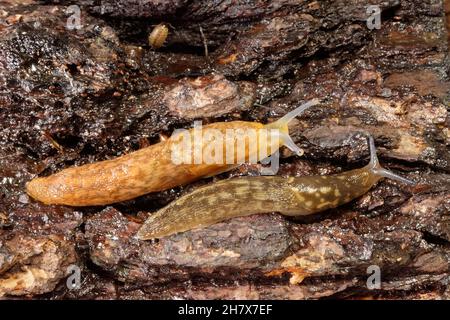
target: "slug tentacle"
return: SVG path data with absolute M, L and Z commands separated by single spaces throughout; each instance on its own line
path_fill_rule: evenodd
M 387 178 L 407 184 L 412 185 L 416 184 L 415 183 L 415 182 L 406 178 L 400 176 L 396 174 L 391 171 L 384 168 L 380 165 L 376 152 L 376 149 L 373 137 L 369 135 L 368 140 L 369 140 L 370 158 L 370 162 L 368 166 L 373 174 L 378 176 Z
M 320 103 L 319 99 L 312 99 L 293 110 L 289 112 L 284 116 L 276 121 L 272 123 L 265 125 L 265 129 L 278 129 L 279 131 L 278 137 L 281 143 L 297 155 L 302 156 L 304 152 L 301 148 L 297 146 L 290 136 L 289 133 L 288 126 L 289 122 L 309 108 Z
M 282 141 L 282 144 L 289 149 L 294 153 L 299 156 L 301 156 L 304 154 L 304 150 L 297 146 L 296 144 L 289 135 L 289 134 L 284 133 L 280 133 L 278 136 L 279 140 Z
M 320 103 L 320 99 L 313 99 L 301 105 L 295 109 L 289 112 L 281 118 L 272 123 L 266 125 L 266 127 L 271 128 L 286 128 L 287 131 L 287 126 L 289 122 L 309 108 Z

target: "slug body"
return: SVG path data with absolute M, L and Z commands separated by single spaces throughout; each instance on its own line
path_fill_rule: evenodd
M 365 167 L 330 176 L 285 177 L 273 176 L 245 177 L 221 181 L 198 189 L 193 192 L 182 197 L 149 217 L 137 234 L 138 238 L 144 240 L 162 237 L 199 227 L 204 227 L 230 218 L 260 213 L 278 212 L 288 216 L 308 215 L 345 204 L 367 192 L 370 188 L 382 178 L 386 177 L 408 183 L 413 183 L 379 166 L 373 140 L 370 136 L 371 162 Z
M 253 130 L 255 136 L 249 136 L 245 142 L 245 151 L 239 156 L 233 153 L 234 165 L 225 160 L 226 152 L 223 152 L 223 159 L 214 163 L 201 162 L 196 164 L 194 157 L 196 151 L 191 149 L 192 158 L 184 163 L 178 163 L 174 157 L 174 146 L 180 145 L 180 135 L 173 135 L 167 140 L 120 157 L 114 159 L 68 168 L 47 177 L 39 177 L 27 183 L 26 188 L 28 194 L 33 198 L 46 204 L 58 204 L 74 206 L 104 205 L 131 199 L 152 192 L 160 191 L 191 182 L 200 178 L 214 175 L 229 170 L 251 158 L 259 161 L 276 151 L 281 145 L 285 145 L 298 154 L 302 153 L 301 149 L 297 147 L 288 135 L 288 121 L 319 101 L 313 100 L 296 109 L 275 122 L 266 125 L 255 122 L 238 121 L 213 123 L 202 127 L 200 139 L 196 136 L 195 129 L 185 130 L 190 141 L 189 147 L 195 150 L 195 141 L 200 140 L 200 148 L 203 153 L 214 145 L 214 141 L 206 137 L 211 128 L 224 135 L 230 129 Z M 263 135 L 269 129 L 275 129 L 273 135 L 269 136 Z M 260 139 L 265 139 L 266 144 L 260 144 Z M 267 153 L 260 152 L 267 147 Z M 232 143 L 237 143 L 238 136 Z

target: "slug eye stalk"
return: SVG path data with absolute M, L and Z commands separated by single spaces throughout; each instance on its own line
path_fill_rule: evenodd
M 410 185 L 415 185 L 415 182 L 406 178 L 400 176 L 387 169 L 383 168 L 380 164 L 376 153 L 376 149 L 373 137 L 372 136 L 368 136 L 368 141 L 370 153 L 370 161 L 369 165 L 368 165 L 371 172 L 375 175 L 394 180 L 403 183 Z
M 265 126 L 268 129 L 279 129 L 279 138 L 283 145 L 299 156 L 303 155 L 304 151 L 299 147 L 295 143 L 292 139 L 289 134 L 288 124 L 296 117 L 302 114 L 303 112 L 311 107 L 316 105 L 320 103 L 319 99 L 312 99 L 293 110 L 289 112 L 284 116 L 276 121 Z

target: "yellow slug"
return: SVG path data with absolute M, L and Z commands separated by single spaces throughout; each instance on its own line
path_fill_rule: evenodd
M 182 134 L 173 135 L 167 140 L 114 159 L 68 168 L 47 177 L 39 177 L 27 183 L 26 188 L 28 194 L 33 198 L 46 204 L 56 204 L 76 206 L 104 205 L 131 199 L 152 192 L 160 191 L 188 183 L 203 177 L 211 176 L 231 169 L 237 165 L 252 159 L 259 161 L 273 153 L 283 144 L 301 156 L 302 151 L 290 138 L 288 132 L 288 122 L 308 108 L 318 103 L 315 99 L 302 105 L 275 122 L 266 125 L 255 122 L 238 121 L 213 123 L 202 127 L 201 133 L 197 133 L 196 128 L 186 130 L 192 150 L 187 150 L 188 161 L 179 161 L 184 155 L 174 157 L 179 149 L 173 147 L 181 145 Z M 218 132 L 225 136 L 230 130 L 240 132 L 255 132 L 254 136 L 249 134 L 244 142 L 244 152 L 232 154 L 232 161 L 228 160 L 225 143 L 223 147 L 223 157 L 215 162 L 196 162 L 195 154 L 209 152 L 216 142 L 206 137 L 211 132 Z M 236 136 L 232 138 L 232 146 L 238 144 L 240 137 Z M 239 151 L 239 147 L 230 149 Z M 271 134 L 267 135 L 268 130 Z
M 277 212 L 289 216 L 309 215 L 345 204 L 367 192 L 377 181 L 384 177 L 393 179 L 404 183 L 413 184 L 413 182 L 381 167 L 377 158 L 373 138 L 369 136 L 370 156 L 370 163 L 364 167 L 333 175 L 325 176 L 290 177 L 286 178 L 278 176 L 243 177 L 225 180 L 200 188 L 176 200 L 149 217 L 137 233 L 139 239 L 145 240 L 167 236 L 200 227 L 204 227 L 230 218 L 250 215 L 257 213 Z

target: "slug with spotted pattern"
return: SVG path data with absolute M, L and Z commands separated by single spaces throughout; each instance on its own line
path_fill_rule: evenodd
M 307 215 L 319 212 L 345 204 L 365 193 L 383 177 L 409 184 L 415 183 L 381 167 L 378 161 L 373 138 L 369 136 L 370 158 L 370 163 L 364 167 L 333 175 L 323 176 L 290 177 L 286 178 L 277 176 L 244 177 L 221 181 L 198 189 L 176 200 L 149 217 L 137 233 L 137 237 L 142 240 L 146 240 L 163 237 L 200 227 L 204 227 L 235 217 L 245 216 L 257 213 L 263 213 L 278 212 L 287 216 L 296 216 Z
M 320 102 L 315 99 L 300 106 L 276 121 L 265 125 L 257 122 L 237 121 L 213 123 L 202 127 L 205 136 L 209 129 L 214 129 L 226 135 L 227 130 L 252 130 L 257 134 L 248 137 L 245 143 L 245 149 L 242 156 L 234 155 L 234 166 L 225 160 L 214 163 L 174 163 L 173 154 L 173 148 L 178 142 L 179 136 L 174 135 L 167 140 L 114 159 L 68 168 L 47 177 L 36 178 L 26 184 L 26 191 L 31 197 L 46 204 L 55 204 L 75 206 L 81 206 L 104 205 L 127 200 L 152 192 L 162 191 L 177 186 L 183 185 L 204 177 L 212 176 L 232 169 L 238 164 L 253 158 L 259 161 L 274 152 L 280 147 L 284 145 L 300 156 L 303 152 L 290 138 L 288 130 L 288 123 L 308 108 Z M 207 139 L 201 141 L 200 150 L 211 149 L 211 141 Z M 267 130 L 275 132 L 275 136 L 267 135 Z M 260 152 L 265 146 L 271 153 Z M 264 144 L 258 143 L 267 137 L 268 142 Z M 251 148 L 254 144 L 258 148 Z M 195 139 L 194 132 L 191 138 Z M 188 131 L 191 133 L 195 128 Z

